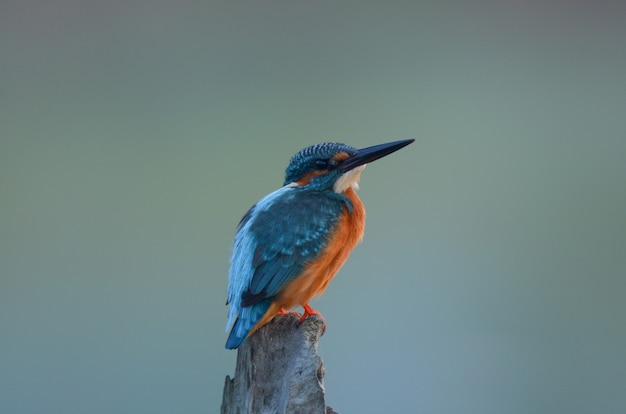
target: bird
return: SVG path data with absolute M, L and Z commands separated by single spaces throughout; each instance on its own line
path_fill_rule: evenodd
M 353 249 L 363 238 L 365 223 L 365 207 L 356 193 L 361 173 L 367 164 L 394 152 L 412 143 L 415 139 L 405 139 L 358 149 L 343 143 L 325 142 L 306 147 L 292 157 L 286 169 L 283 186 L 267 195 L 251 207 L 240 220 L 233 242 L 228 279 L 227 302 L 229 306 L 226 332 L 230 331 L 226 344 L 226 349 L 236 349 L 253 333 L 276 316 L 300 305 L 304 310 L 300 323 L 312 314 L 322 315 L 308 304 L 311 299 L 320 296 L 347 259 Z

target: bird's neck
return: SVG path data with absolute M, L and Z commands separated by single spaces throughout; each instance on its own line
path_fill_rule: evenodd
M 362 165 L 346 172 L 339 177 L 333 186 L 333 190 L 337 193 L 345 193 L 349 189 L 356 190 L 359 188 L 358 183 L 359 182 L 361 173 L 365 167 L 365 165 Z
M 347 218 L 349 222 L 350 232 L 355 240 L 355 242 L 359 242 L 362 238 L 364 234 L 365 222 L 366 214 L 364 206 L 353 187 L 348 189 L 342 193 L 349 201 L 351 208 L 346 207 Z

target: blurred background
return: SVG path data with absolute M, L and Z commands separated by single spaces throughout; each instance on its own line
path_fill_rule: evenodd
M 329 325 L 319 347 L 326 366 L 327 403 L 340 413 L 626 413 L 626 7 L 624 2 L 512 1 L 355 2 L 123 1 L 3 1 L 0 8 L 0 404 L 2 413 L 213 413 L 219 411 L 224 378 L 234 373 L 236 352 L 225 350 L 225 297 L 231 242 L 238 220 L 257 199 L 279 187 L 290 156 L 309 144 L 332 140 L 361 147 L 413 136 L 415 144 L 369 166 L 362 177 L 360 194 L 369 212 L 365 238 L 322 298 L 312 304 L 324 314 Z

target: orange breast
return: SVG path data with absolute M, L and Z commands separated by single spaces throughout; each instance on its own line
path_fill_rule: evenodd
M 285 287 L 277 296 L 264 316 L 252 330 L 251 334 L 274 317 L 282 309 L 290 309 L 296 306 L 306 304 L 314 297 L 322 294 L 332 279 L 347 260 L 352 250 L 363 237 L 365 224 L 365 210 L 363 204 L 354 190 L 350 188 L 343 193 L 352 203 L 353 208 L 350 212 L 346 206 L 335 230 L 331 235 L 327 246 L 323 249 L 318 257 L 307 265 L 301 274 Z
M 349 189 L 344 194 L 352 201 L 353 209 L 350 213 L 346 206 L 335 230 L 332 234 L 328 244 L 321 252 L 317 259 L 307 265 L 301 275 L 296 278 L 278 295 L 277 302 L 281 303 L 283 308 L 288 309 L 298 305 L 307 304 L 312 297 L 321 295 L 329 283 L 346 261 L 354 247 L 363 237 L 365 222 L 365 208 L 353 189 Z

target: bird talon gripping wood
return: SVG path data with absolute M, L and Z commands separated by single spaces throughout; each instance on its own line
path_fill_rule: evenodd
M 355 245 L 362 239 L 365 222 L 365 209 L 356 192 L 360 175 L 365 165 L 400 149 L 414 141 L 410 139 L 359 149 L 340 143 L 322 143 L 305 148 L 293 156 L 287 168 L 284 186 L 266 196 L 254 205 L 241 220 L 233 243 L 227 301 L 230 306 L 228 314 L 227 331 L 232 326 L 225 347 L 234 350 L 250 335 L 277 315 L 300 304 L 304 309 L 300 324 L 311 314 L 322 315 L 308 305 L 309 300 L 322 294 L 330 281 L 345 262 Z
M 303 304 L 302 306 L 304 310 L 304 312 L 300 318 L 299 323 L 301 324 L 311 315 L 316 315 L 323 319 L 325 319 L 322 314 L 318 311 L 312 308 L 307 304 Z

